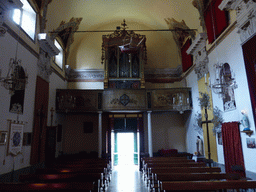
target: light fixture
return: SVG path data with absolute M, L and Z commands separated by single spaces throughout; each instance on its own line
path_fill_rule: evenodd
M 238 87 L 237 85 L 234 77 L 235 75 L 231 69 L 229 64 L 227 63 L 223 63 L 225 64 L 216 64 L 214 65 L 215 69 L 215 79 L 213 84 L 210 84 L 210 86 L 215 94 L 217 94 L 221 97 L 224 97 L 228 90 L 231 89 L 235 89 Z
M 11 58 L 9 62 L 9 68 L 6 77 L 0 77 L 0 81 L 3 87 L 7 89 L 12 96 L 16 90 L 24 90 L 26 85 L 28 81 L 27 82 L 28 77 L 24 69 L 21 65 L 21 60 L 19 59 L 17 59 L 18 46 L 19 40 L 19 34 L 16 47 L 15 58 Z M 19 30 L 21 30 L 20 28 Z
M 2 86 L 8 90 L 11 95 L 17 90 L 24 90 L 27 83 L 28 76 L 21 65 L 21 60 L 18 60 L 16 56 L 13 60 L 13 58 L 10 59 L 8 72 L 6 77 L 0 77 L 0 79 Z
M 184 111 L 189 110 L 191 109 L 189 97 L 187 97 L 182 93 L 176 93 L 178 94 L 174 94 L 173 97 L 173 109 L 179 111 L 181 115 L 182 113 L 183 115 Z

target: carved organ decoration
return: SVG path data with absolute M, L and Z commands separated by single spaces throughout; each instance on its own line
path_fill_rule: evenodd
M 219 7 L 222 10 L 235 10 L 236 12 L 236 18 L 237 22 L 238 32 L 240 35 L 240 37 L 242 44 L 244 43 L 253 36 L 256 32 L 256 1 L 254 0 L 223 0 Z
M 144 66 L 147 62 L 146 47 L 145 42 L 147 38 L 143 35 L 137 34 L 132 31 L 127 31 L 126 26 L 125 19 L 122 24 L 122 30 L 118 29 L 113 33 L 109 35 L 103 35 L 102 52 L 102 64 L 105 64 L 105 69 L 104 88 L 127 89 L 136 89 L 145 88 L 144 70 Z

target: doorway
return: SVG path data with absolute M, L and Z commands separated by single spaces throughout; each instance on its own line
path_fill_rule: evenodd
M 112 162 L 114 166 L 120 165 L 122 166 L 139 165 L 139 160 L 138 162 L 139 156 L 138 150 L 139 142 L 139 133 L 137 132 L 114 132 L 113 130 L 111 137 L 112 142 L 111 146 L 112 152 Z
M 106 148 L 110 155 L 112 166 L 123 165 L 132 165 L 136 167 L 140 166 L 140 151 L 144 149 L 143 140 L 143 114 L 122 114 L 110 114 L 109 117 L 110 123 L 109 132 L 107 133 L 107 137 Z

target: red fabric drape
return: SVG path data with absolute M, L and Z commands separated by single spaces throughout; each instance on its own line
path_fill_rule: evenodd
M 192 55 L 188 55 L 186 52 L 190 46 L 191 45 L 191 41 L 192 40 L 188 39 L 181 49 L 182 63 L 183 72 L 185 72 L 191 67 L 193 63 L 193 59 Z
M 253 115 L 254 115 L 254 122 L 256 118 L 255 110 L 256 112 L 256 76 L 255 72 L 256 56 L 256 36 L 254 36 L 242 46 L 245 64 L 249 89 L 251 99 Z
M 228 25 L 228 18 L 226 12 L 219 9 L 218 7 L 222 1 L 223 0 L 212 0 L 208 7 L 207 8 L 204 13 L 204 18 L 207 32 L 208 38 L 209 43 L 211 43 L 225 30 Z
M 30 164 L 37 164 L 37 163 L 45 161 L 45 149 L 46 133 L 47 117 L 48 109 L 49 89 L 49 83 L 37 76 L 36 89 L 35 99 L 34 116 L 33 139 L 32 141 L 31 150 L 31 155 Z
M 222 126 L 222 131 L 223 147 L 224 151 L 225 167 L 226 173 L 234 173 L 236 172 L 232 170 L 232 166 L 237 165 L 242 166 L 244 170 L 244 161 L 241 143 L 241 139 L 240 135 L 239 124 L 238 122 L 229 122 L 227 123 L 223 123 Z M 241 177 L 245 177 L 245 172 L 243 171 L 239 171 L 239 173 Z

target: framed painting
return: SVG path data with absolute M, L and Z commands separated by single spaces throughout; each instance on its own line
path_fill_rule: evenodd
M 255 139 L 256 138 L 246 138 L 247 148 L 256 148 Z
M 7 131 L 0 131 L 0 145 L 6 145 L 7 141 Z

